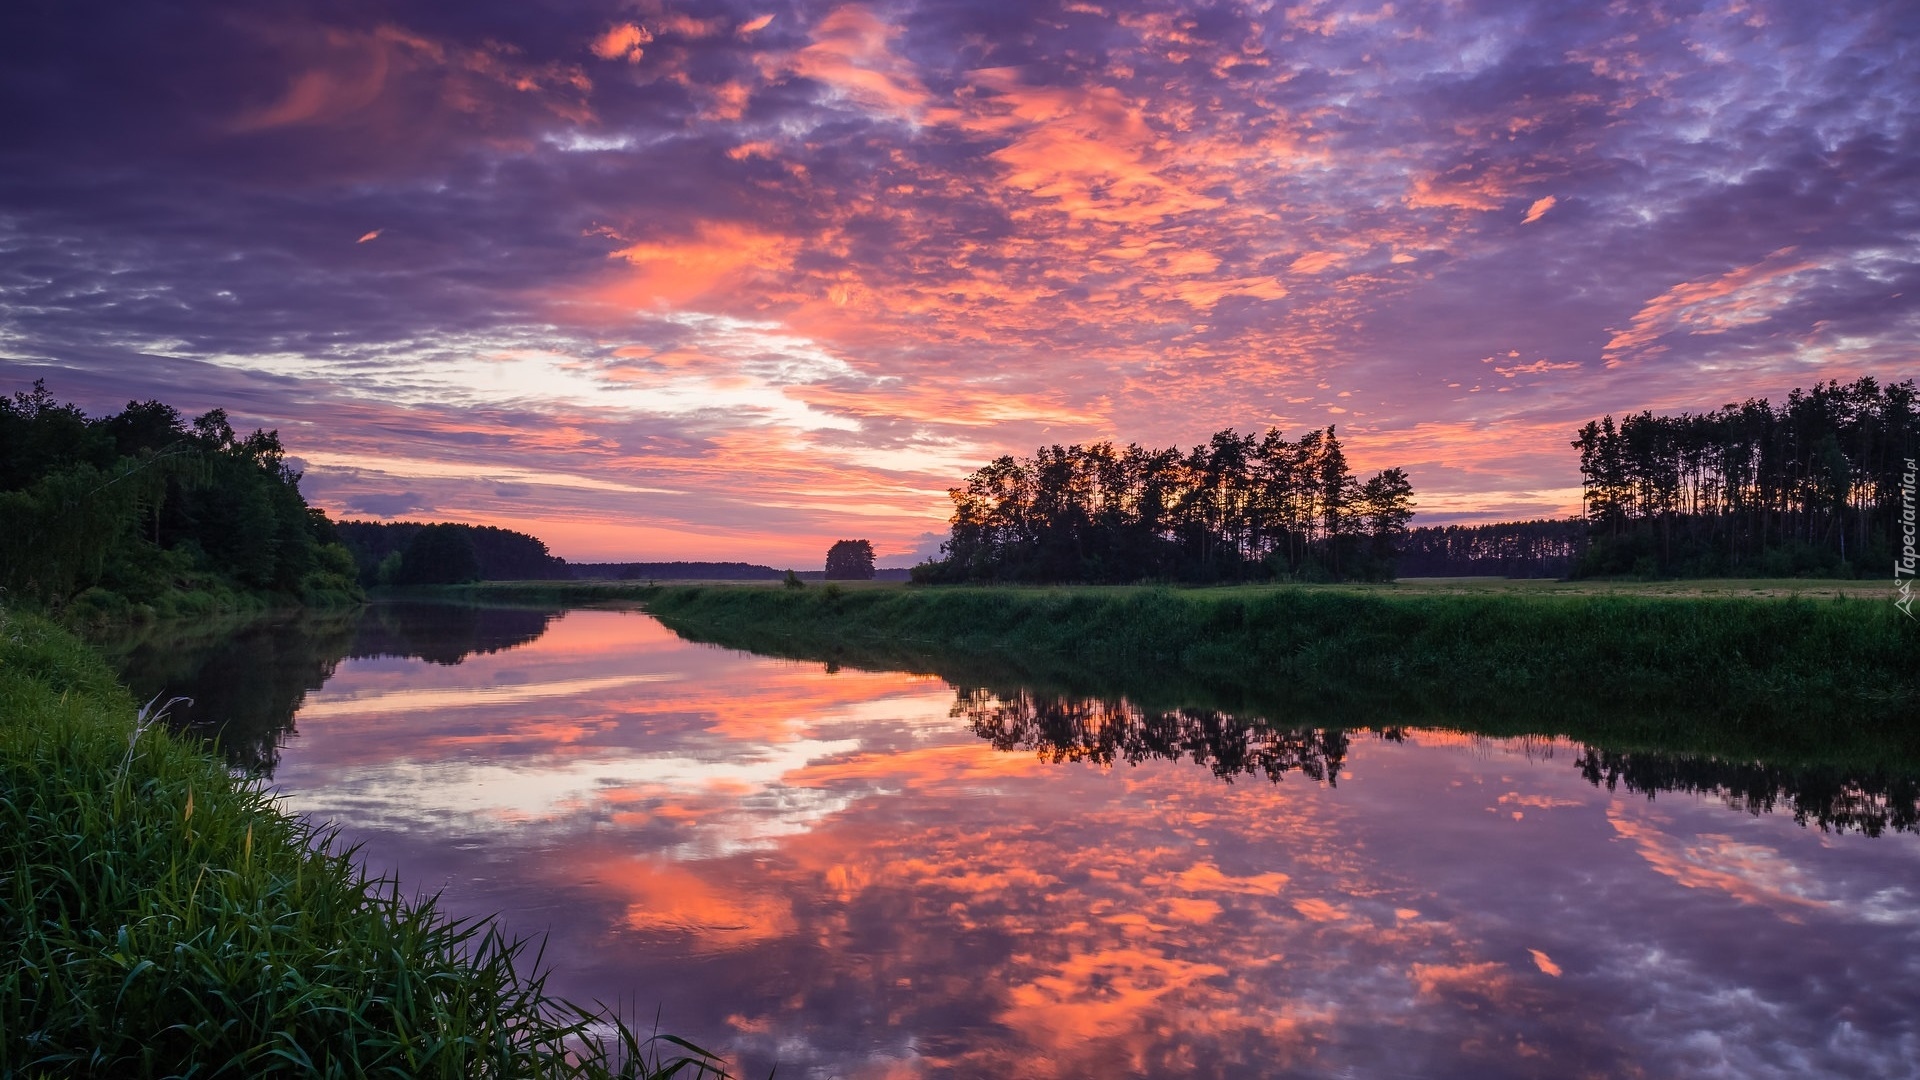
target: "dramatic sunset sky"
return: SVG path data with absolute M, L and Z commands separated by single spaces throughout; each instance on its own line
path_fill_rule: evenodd
M 1571 430 L 1603 412 L 1702 408 L 1833 378 L 1914 376 L 1920 309 L 1920 4 L 1836 2 L 1062 3 L 1051 0 L 662 0 L 110 5 L 19 0 L 0 13 L 0 391 L 36 379 L 95 413 L 154 396 L 192 412 L 225 405 L 240 425 L 274 427 L 305 468 L 307 496 L 336 516 L 463 520 L 525 528 L 568 558 L 724 558 L 818 566 L 832 539 L 867 536 L 888 565 L 925 557 L 945 530 L 947 487 L 996 454 L 1104 438 L 1189 446 L 1217 429 L 1338 427 L 1356 468 L 1407 467 L 1427 523 L 1565 514 L 1579 505 Z

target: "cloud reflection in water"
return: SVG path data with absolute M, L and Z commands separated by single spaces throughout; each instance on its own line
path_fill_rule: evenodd
M 294 808 L 336 820 L 382 866 L 467 912 L 503 911 L 517 932 L 553 931 L 547 955 L 562 993 L 664 1007 L 667 1029 L 732 1048 L 745 1073 L 858 1077 L 1327 1074 L 1469 1076 L 1898 1076 L 1916 1060 L 1920 961 L 1920 838 L 1898 824 L 1875 838 L 1802 826 L 1790 815 L 1739 812 L 1710 794 L 1601 782 L 1649 773 L 1560 740 L 1492 740 L 1432 731 L 1268 733 L 1201 712 L 1142 716 L 1122 706 L 956 691 L 938 678 L 823 669 L 687 644 L 642 614 L 578 610 L 553 618 L 544 636 L 451 666 L 396 658 L 348 659 L 305 704 L 276 778 Z

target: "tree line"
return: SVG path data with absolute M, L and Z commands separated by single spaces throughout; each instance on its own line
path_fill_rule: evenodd
M 159 613 L 193 610 L 218 593 L 276 596 L 310 603 L 349 602 L 358 598 L 353 561 L 324 514 L 306 504 L 276 432 L 258 430 L 243 436 L 234 431 L 224 410 L 215 409 L 188 421 L 175 409 L 158 401 L 130 402 L 122 412 L 90 419 L 78 406 L 58 402 L 38 380 L 31 389 L 0 399 L 0 582 L 8 599 L 61 609 L 75 604 L 103 615 L 123 614 L 140 606 Z
M 1641 574 L 1790 576 L 1884 574 L 1899 547 L 1901 480 L 1906 461 L 1920 455 L 1920 410 L 1913 379 L 1886 385 L 1866 376 L 1850 384 L 1831 382 L 1793 391 L 1780 407 L 1756 398 L 1703 413 L 1657 416 L 1650 412 L 1587 423 L 1571 443 L 1579 453 L 1585 516 L 1593 539 L 1578 567 L 1579 574 Z
M 942 557 L 914 568 L 914 581 L 1128 582 L 1148 579 L 1189 581 L 1381 579 L 1393 577 L 1395 556 L 1414 512 L 1413 491 L 1403 470 L 1391 467 L 1362 482 L 1353 475 L 1332 426 L 1288 442 L 1276 428 L 1258 436 L 1225 429 L 1188 451 L 1099 444 L 1043 447 L 1027 458 L 1000 457 L 948 492 L 954 504 L 950 538 L 942 545 Z
M 361 584 L 365 587 L 463 583 L 480 580 L 550 580 L 571 578 L 572 572 L 565 560 L 551 554 L 543 541 L 529 534 L 492 526 L 446 523 L 346 521 L 336 524 L 336 533 L 352 552 Z
M 1525 578 L 1570 576 L 1588 546 L 1589 528 L 1585 518 L 1576 517 L 1478 525 L 1427 526 L 1412 528 L 1400 546 L 1398 574 L 1407 577 L 1493 576 Z
M 120 412 L 94 418 L 53 397 L 42 380 L 0 402 L 0 585 L 9 599 L 108 618 L 143 609 L 159 615 L 195 612 L 225 593 L 321 605 L 356 602 L 365 587 L 569 577 L 571 570 L 536 537 L 498 527 L 457 524 L 335 522 L 305 502 L 276 430 L 238 434 L 221 408 L 188 420 L 176 408 L 157 401 L 131 402 Z

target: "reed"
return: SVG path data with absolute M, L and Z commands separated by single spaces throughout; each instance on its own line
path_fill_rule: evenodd
M 0 610 L 0 950 L 0 1075 L 157 1076 L 629 1077 L 722 1076 L 719 1058 L 668 1035 L 647 1037 L 604 1009 L 585 1009 L 551 995 L 532 944 L 504 936 L 494 921 L 450 918 L 432 897 L 408 899 L 392 879 L 368 879 L 353 847 L 278 808 L 259 786 L 236 779 L 208 755 L 166 734 L 159 700 L 137 709 L 98 656 L 62 629 L 31 615 Z

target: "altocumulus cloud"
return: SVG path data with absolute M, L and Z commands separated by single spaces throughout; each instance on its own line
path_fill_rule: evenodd
M 1385 9 L 1362 3 L 848 3 L 402 3 L 371 10 L 306 1 L 246 12 L 211 4 L 142 9 L 15 5 L 0 17 L 0 370 L 102 410 L 154 395 L 193 409 L 223 405 L 315 457 L 308 485 L 333 510 L 432 514 L 526 525 L 572 558 L 696 555 L 808 560 L 850 530 L 900 552 L 942 527 L 945 488 L 992 455 L 1083 438 L 1190 444 L 1221 425 L 1340 426 L 1360 467 L 1408 465 L 1432 520 L 1565 512 L 1577 502 L 1566 432 L 1599 411 L 1699 406 L 1910 365 L 1916 326 L 1916 71 L 1903 57 L 1920 28 L 1909 5 L 1759 3 L 1689 7 L 1499 2 Z

